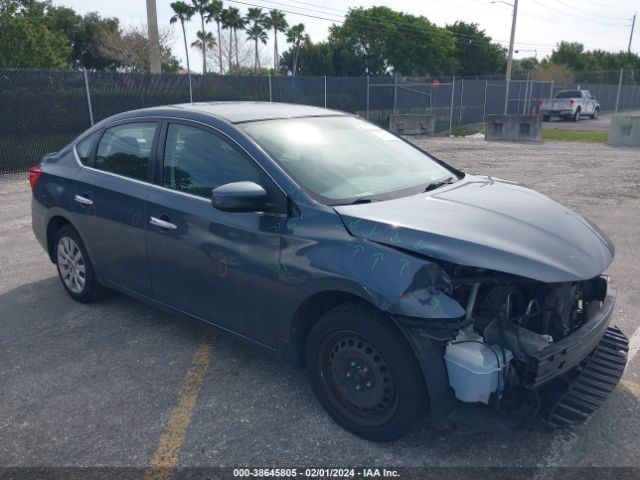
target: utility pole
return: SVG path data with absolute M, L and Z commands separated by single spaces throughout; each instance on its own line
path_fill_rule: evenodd
M 150 73 L 155 74 L 161 74 L 161 57 L 159 41 L 159 36 L 157 16 L 156 0 L 146 0 L 147 12 L 147 21 L 148 25 L 147 28 L 149 41 L 150 69 Z
M 629 42 L 628 49 L 628 53 L 631 53 L 631 49 L 635 25 L 637 13 L 638 12 L 634 13 Z
M 496 0 L 490 3 L 505 3 L 510 6 L 513 6 L 513 13 L 511 33 L 507 67 L 506 76 L 505 103 L 504 115 L 508 114 L 508 107 L 510 86 L 512 69 L 515 37 L 516 28 L 517 20 L 518 0 L 514 0 L 513 4 L 508 3 L 501 0 Z

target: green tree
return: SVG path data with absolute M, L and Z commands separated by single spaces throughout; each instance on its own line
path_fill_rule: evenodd
M 187 71 L 191 73 L 190 67 L 189 54 L 186 36 L 185 23 L 191 20 L 191 19 L 195 13 L 193 7 L 182 1 L 177 1 L 170 4 L 171 7 L 174 13 L 170 20 L 170 24 L 174 24 L 180 22 L 182 30 L 183 36 L 186 59 L 187 67 Z
M 102 39 L 99 48 L 99 54 L 105 57 L 112 58 L 119 66 L 118 68 L 133 72 L 150 73 L 150 60 L 151 44 L 146 25 L 137 27 L 128 27 L 124 30 L 106 33 Z M 159 39 L 162 71 L 166 73 L 178 73 L 180 65 L 178 61 L 173 55 L 170 47 L 171 41 L 171 31 L 168 26 L 159 30 Z
M 424 17 L 396 12 L 386 7 L 373 7 L 366 9 L 362 8 L 350 9 L 342 25 L 334 25 L 330 27 L 329 41 L 340 49 L 347 49 L 355 57 L 362 59 L 366 69 L 372 74 L 382 75 L 394 72 L 404 75 L 421 75 L 434 74 L 438 75 L 453 72 L 456 66 L 455 53 L 455 39 L 451 33 L 433 24 Z
M 293 55 L 292 64 L 292 75 L 295 76 L 297 71 L 298 58 L 301 46 L 302 46 L 310 41 L 310 36 L 305 32 L 305 28 L 304 24 L 300 23 L 291 27 L 286 34 L 287 42 L 292 44 Z
M 75 68 L 80 67 L 93 70 L 114 70 L 120 66 L 117 56 L 110 55 L 105 49 L 101 48 L 104 38 L 113 38 L 120 35 L 120 26 L 117 18 L 104 18 L 94 11 L 83 16 L 79 15 L 72 9 L 65 7 L 52 7 L 47 10 L 46 20 L 51 30 L 62 32 L 68 39 L 72 48 L 69 58 L 69 64 Z
M 0 67 L 11 68 L 36 68 L 61 69 L 69 67 L 69 56 L 71 52 L 70 42 L 63 32 L 56 30 L 52 32 L 45 19 L 50 4 L 33 0 L 0 0 Z
M 208 13 L 207 8 L 210 0 L 191 0 L 193 7 L 194 11 L 200 16 L 201 22 L 201 32 L 203 32 L 203 36 L 206 37 L 205 23 L 205 19 Z M 202 41 L 204 42 L 200 42 L 200 47 L 199 47 L 202 51 L 202 72 L 204 76 L 206 73 L 207 69 L 206 58 L 207 60 L 206 52 L 208 45 L 206 41 Z
M 574 70 L 584 70 L 586 65 L 585 58 L 584 45 L 576 42 L 566 42 L 562 41 L 551 54 L 550 59 L 551 63 L 558 65 L 566 65 Z
M 479 75 L 494 75 L 499 74 L 505 71 L 506 63 L 506 56 L 505 51 L 499 44 L 493 43 L 491 37 L 487 36 L 484 31 L 479 28 L 478 24 L 459 21 L 445 27 L 447 31 L 455 35 L 455 46 L 454 57 L 457 62 L 456 74 L 464 76 Z
M 202 51 L 203 49 L 203 43 L 206 49 L 213 49 L 216 45 L 216 41 L 211 32 L 204 32 L 199 30 L 196 34 L 197 40 L 191 43 L 191 47 L 195 48 Z
M 219 61 L 219 73 L 222 74 L 223 73 L 222 50 L 221 27 L 222 16 L 223 8 L 223 2 L 220 0 L 211 0 L 206 8 L 206 19 L 207 23 L 212 22 L 212 21 L 216 23 L 217 31 L 218 59 Z
M 333 62 L 333 58 L 334 48 L 327 42 L 320 42 L 316 43 L 308 42 L 300 47 L 298 56 L 297 65 L 298 74 L 310 76 L 334 75 L 336 74 Z M 290 71 L 290 67 L 293 63 L 294 48 L 283 52 L 280 62 L 280 71 L 284 73 Z
M 254 70 L 257 72 L 260 67 L 259 48 L 259 42 L 266 44 L 268 37 L 265 28 L 265 24 L 267 16 L 263 12 L 261 8 L 249 8 L 247 15 L 245 18 L 245 24 L 249 26 L 246 29 L 248 39 L 254 42 L 255 49 L 254 62 Z
M 238 29 L 244 29 L 245 25 L 245 21 L 238 8 L 230 7 L 223 11 L 222 16 L 223 29 L 230 29 L 229 64 L 229 70 L 232 70 L 232 53 L 235 53 L 236 65 L 239 66 L 239 54 L 237 32 Z
M 285 16 L 284 12 L 276 9 L 271 9 L 265 23 L 265 28 L 269 29 L 273 31 L 274 41 L 274 73 L 278 71 L 279 56 L 278 47 L 278 32 L 285 32 L 289 26 Z

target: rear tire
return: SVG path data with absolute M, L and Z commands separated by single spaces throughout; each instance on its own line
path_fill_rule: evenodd
M 57 269 L 62 285 L 72 299 L 82 303 L 89 303 L 104 298 L 110 291 L 98 283 L 94 270 L 82 240 L 76 230 L 69 225 L 65 225 L 56 232 L 54 243 L 54 250 Z
M 412 350 L 406 339 L 389 318 L 371 306 L 360 301 L 341 305 L 324 314 L 313 326 L 307 339 L 306 354 L 306 364 L 311 385 L 320 403 L 336 422 L 346 429 L 359 436 L 372 441 L 391 441 L 403 436 L 424 417 L 428 400 L 424 379 Z
M 572 118 L 572 119 L 574 122 L 578 122 L 580 119 L 581 114 L 581 110 L 582 109 L 578 108 Z
M 549 122 L 551 119 L 552 118 L 548 115 L 543 115 L 543 121 L 545 122 Z

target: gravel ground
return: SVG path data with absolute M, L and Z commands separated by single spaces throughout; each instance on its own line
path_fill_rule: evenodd
M 80 305 L 70 300 L 59 283 L 54 268 L 34 238 L 30 226 L 30 193 L 25 174 L 0 176 L 0 466 L 130 466 L 146 468 L 173 424 L 176 404 L 182 405 L 185 377 L 202 342 L 204 327 L 181 316 L 167 313 L 120 295 L 93 305 Z M 425 423 L 401 440 L 390 444 L 374 444 L 357 438 L 335 425 L 316 402 L 302 370 L 275 360 L 220 334 L 214 340 L 207 371 L 203 372 L 191 413 L 182 416 L 184 432 L 174 437 L 178 466 L 473 466 L 640 466 L 640 446 L 636 437 L 640 422 L 639 360 L 632 359 L 623 382 L 601 410 L 585 425 L 555 433 L 511 433 L 458 437 L 431 432 Z M 596 145 L 487 143 L 481 140 L 414 138 L 416 142 L 460 169 L 524 182 L 593 219 L 610 237 L 617 246 L 616 259 L 609 272 L 620 287 L 614 321 L 631 337 L 635 332 L 640 309 L 637 303 L 640 286 L 640 151 Z M 632 355 L 638 350 L 634 339 Z

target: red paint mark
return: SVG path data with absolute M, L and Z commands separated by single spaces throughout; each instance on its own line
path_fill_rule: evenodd
M 223 278 L 227 276 L 228 274 L 228 265 L 225 259 L 223 259 L 219 261 L 218 268 L 218 272 L 219 276 Z

